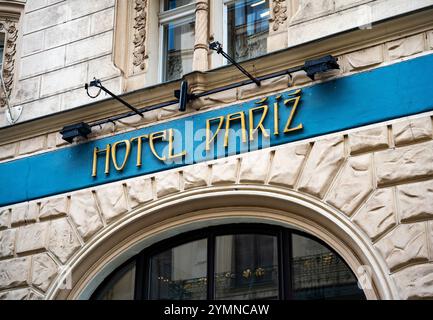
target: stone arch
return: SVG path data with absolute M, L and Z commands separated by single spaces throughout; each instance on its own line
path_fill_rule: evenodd
M 123 262 L 146 247 L 161 240 L 183 232 L 200 228 L 205 226 L 238 222 L 257 222 L 275 224 L 299 229 L 320 238 L 332 247 L 344 259 L 355 274 L 359 274 L 358 270 L 359 266 L 368 266 L 372 272 L 372 289 L 364 291 L 368 299 L 394 299 L 398 297 L 396 290 L 388 274 L 388 269 L 383 259 L 367 237 L 346 215 L 314 197 L 280 187 L 248 184 L 207 187 L 176 193 L 151 202 L 129 212 L 96 234 L 74 256 L 69 263 L 70 269 L 64 270 L 47 293 L 47 299 L 86 299 L 104 278 Z M 69 283 L 71 290 L 62 288 L 62 283 Z

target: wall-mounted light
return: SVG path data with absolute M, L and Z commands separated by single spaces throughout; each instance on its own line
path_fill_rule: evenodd
M 190 94 L 188 92 L 188 82 L 186 81 L 182 81 L 181 83 L 180 90 L 175 90 L 174 94 L 177 99 L 179 99 L 179 111 L 183 112 L 186 111 L 186 107 L 188 102 L 196 97 L 194 96 L 196 95 Z
M 124 100 L 119 97 L 110 91 L 105 87 L 104 87 L 99 79 L 93 78 L 95 79 L 88 84 L 85 84 L 85 89 L 87 93 L 87 94 L 90 98 L 94 98 L 98 97 L 101 91 L 102 90 L 127 107 L 142 117 L 144 117 L 142 113 L 137 109 Z M 93 96 L 89 94 L 89 88 L 91 87 L 95 87 L 99 88 L 99 92 L 95 95 Z
M 314 82 L 315 74 L 325 72 L 330 70 L 339 69 L 339 66 L 337 62 L 336 58 L 330 55 L 328 55 L 323 57 L 316 59 L 307 60 L 305 63 L 303 68 L 309 78 L 311 78 Z
M 260 80 L 254 77 L 247 71 L 238 63 L 222 49 L 222 46 L 220 42 L 216 41 L 209 44 L 209 49 L 216 51 L 217 53 L 222 55 L 223 56 L 237 68 L 244 74 L 249 78 L 258 86 L 262 85 L 261 84 Z
M 62 139 L 70 143 L 72 143 L 74 139 L 74 138 L 81 137 L 87 138 L 87 135 L 91 133 L 91 127 L 86 123 L 82 122 L 77 124 L 65 126 L 60 132 L 61 135 L 62 133 Z

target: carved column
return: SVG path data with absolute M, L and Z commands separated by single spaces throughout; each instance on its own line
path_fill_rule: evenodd
M 134 23 L 133 27 L 135 30 L 133 44 L 134 44 L 133 57 L 134 55 L 133 62 L 134 69 L 133 73 L 141 72 L 145 70 L 146 66 L 145 61 L 147 57 L 146 48 L 146 33 L 147 11 L 147 0 L 135 0 L 135 4 L 134 8 L 136 15 L 134 18 Z
M 270 52 L 286 48 L 288 45 L 287 33 L 289 17 L 291 10 L 291 0 L 271 0 L 270 7 L 270 25 L 268 41 L 267 43 L 268 47 L 268 52 Z
M 209 9 L 208 0 L 196 0 L 196 11 L 195 34 L 195 40 L 193 60 L 193 71 L 204 71 L 208 70 L 208 25 Z
M 6 98 L 10 100 L 14 85 L 14 80 L 16 67 L 17 51 L 18 29 L 18 25 L 21 13 L 24 9 L 25 1 L 0 1 L 0 32 L 4 33 L 4 45 L 3 68 L 3 77 L 5 85 L 5 91 L 2 85 L 0 85 L 0 108 L 6 106 Z

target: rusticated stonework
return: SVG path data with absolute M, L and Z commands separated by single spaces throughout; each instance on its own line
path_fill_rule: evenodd
M 134 46 L 133 54 L 134 58 L 133 57 L 134 72 L 144 71 L 146 66 L 145 61 L 147 57 L 146 50 L 146 33 L 147 11 L 147 7 L 148 5 L 147 0 L 135 0 L 135 5 L 134 9 L 136 13 L 134 26 L 133 27 L 135 30 L 134 38 L 133 42 Z
M 270 21 L 273 23 L 273 27 L 272 27 L 274 31 L 278 31 L 279 28 L 281 24 L 284 24 L 287 19 L 287 9 L 286 0 L 273 0 L 272 5 L 272 10 L 271 17 Z
M 0 107 L 6 106 L 6 99 L 10 98 L 13 87 L 14 73 L 15 66 L 16 44 L 18 36 L 17 23 L 18 22 L 7 19 L 0 22 L 0 32 L 5 32 L 5 44 L 3 66 L 3 75 L 2 73 L 5 88 L 3 90 L 3 86 L 4 85 L 0 84 Z
M 274 193 L 276 198 L 285 193 L 294 194 L 298 197 L 319 203 L 332 214 L 347 222 L 353 230 L 364 237 L 369 246 L 384 267 L 385 276 L 392 285 L 400 289 L 395 291 L 394 298 L 433 298 L 431 274 L 433 239 L 433 173 L 431 157 L 432 137 L 432 127 L 423 126 L 422 139 L 414 139 L 410 136 L 411 143 L 394 146 L 386 140 L 388 127 L 383 124 L 367 130 L 363 129 L 351 132 L 345 139 L 343 134 L 322 137 L 308 143 L 294 143 L 202 163 L 46 198 L 0 208 L 0 299 L 33 299 L 50 298 L 54 289 L 61 282 L 62 270 L 69 268 L 85 251 L 89 245 L 101 239 L 105 235 L 115 236 L 116 229 L 132 216 L 145 212 L 166 201 L 170 206 L 183 197 L 221 190 L 249 188 L 265 189 Z M 407 119 L 392 122 L 390 135 L 396 134 Z M 430 122 L 432 114 L 410 121 L 415 124 Z M 172 212 L 178 214 L 175 203 Z

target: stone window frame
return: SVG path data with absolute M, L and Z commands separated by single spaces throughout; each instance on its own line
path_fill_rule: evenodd
M 160 58 L 158 64 L 158 83 L 162 83 L 168 80 L 164 80 L 165 76 L 165 71 L 164 64 L 166 63 L 165 59 L 164 36 L 164 26 L 168 24 L 173 21 L 179 22 L 194 17 L 194 24 L 196 20 L 196 5 L 194 0 L 190 3 L 170 10 L 164 10 L 164 4 L 165 0 L 159 0 L 160 6 L 158 16 L 158 28 L 159 30 L 158 35 L 159 47 L 158 54 Z

